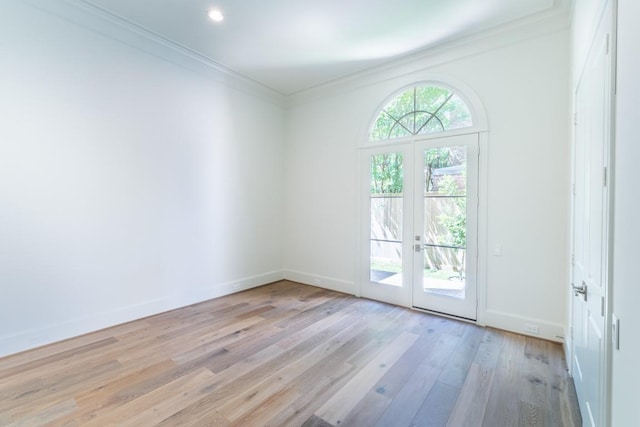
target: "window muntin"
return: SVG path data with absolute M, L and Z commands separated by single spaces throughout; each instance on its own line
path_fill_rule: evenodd
M 369 136 L 369 141 L 379 141 L 416 135 L 443 132 L 445 131 L 472 127 L 473 123 L 470 110 L 466 103 L 454 92 L 446 88 L 435 86 L 416 86 L 402 93 L 389 102 L 382 110 L 375 121 Z

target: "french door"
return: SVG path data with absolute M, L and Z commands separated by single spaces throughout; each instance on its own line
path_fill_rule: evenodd
M 366 297 L 406 306 L 411 306 L 460 317 L 475 320 L 477 307 L 477 229 L 478 183 L 478 133 L 440 138 L 417 140 L 387 147 L 363 150 L 363 201 L 363 249 L 361 253 L 361 294 Z
M 477 226 L 478 138 L 476 134 L 415 142 L 414 233 L 414 259 L 413 306 L 475 320 L 476 316 Z

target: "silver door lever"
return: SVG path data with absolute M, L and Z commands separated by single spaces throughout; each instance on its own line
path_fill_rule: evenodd
M 586 281 L 582 281 L 581 285 L 577 286 L 572 283 L 572 288 L 574 292 L 574 295 L 577 296 L 579 294 L 583 295 L 584 301 L 587 301 L 587 286 L 585 282 Z

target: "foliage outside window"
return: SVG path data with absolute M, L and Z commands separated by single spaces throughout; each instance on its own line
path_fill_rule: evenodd
M 425 213 L 429 219 L 430 226 L 425 228 L 425 241 L 431 245 L 426 253 L 425 267 L 435 271 L 446 270 L 450 269 L 456 272 L 459 279 L 464 280 L 464 272 L 466 248 L 466 177 L 466 150 L 462 147 L 442 147 L 425 150 L 424 172 L 425 184 Z
M 371 159 L 371 195 L 392 194 L 401 194 L 403 191 L 403 158 L 402 154 L 396 153 L 390 153 L 374 156 Z
M 416 135 L 434 133 L 457 129 L 465 128 L 473 126 L 470 110 L 465 102 L 453 92 L 445 88 L 434 86 L 419 86 L 408 90 L 399 95 L 386 105 L 379 114 L 374 124 L 369 137 L 369 141 L 378 141 Z

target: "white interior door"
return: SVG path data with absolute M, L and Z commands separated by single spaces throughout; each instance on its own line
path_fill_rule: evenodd
M 477 221 L 478 199 L 478 134 L 465 135 L 419 141 L 415 142 L 414 169 L 414 242 L 413 306 L 473 320 L 477 318 Z
M 610 130 L 610 62 L 609 44 L 610 24 L 605 17 L 599 29 L 578 88 L 576 99 L 576 118 L 574 156 L 573 240 L 572 249 L 572 285 L 574 290 L 572 300 L 572 369 L 584 426 L 606 426 L 606 354 L 607 348 L 606 309 L 608 218 L 607 168 Z

